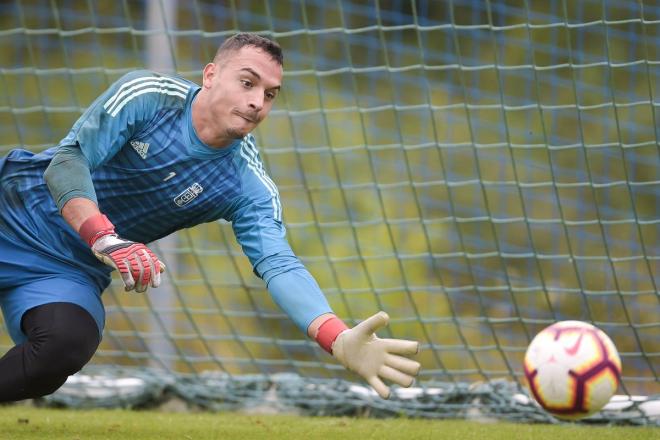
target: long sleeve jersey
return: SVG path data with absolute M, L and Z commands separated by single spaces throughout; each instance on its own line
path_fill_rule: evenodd
M 258 276 L 264 279 L 273 298 L 303 331 L 315 317 L 332 311 L 318 285 L 296 257 L 287 242 L 278 189 L 264 169 L 254 137 L 250 134 L 224 148 L 210 148 L 199 139 L 192 125 L 191 108 L 200 87 L 186 79 L 145 71 L 135 71 L 124 76 L 98 97 L 77 121 L 59 146 L 38 154 L 15 149 L 0 164 L 1 197 L 7 209 L 0 210 L 0 232 L 9 233 L 47 256 L 64 261 L 83 271 L 103 290 L 109 283 L 109 268 L 94 258 L 87 246 L 63 220 L 43 178 L 44 171 L 59 147 L 78 147 L 88 162 L 98 207 L 115 226 L 117 234 L 126 239 L 148 243 L 181 229 L 221 219 L 231 222 L 236 237 Z

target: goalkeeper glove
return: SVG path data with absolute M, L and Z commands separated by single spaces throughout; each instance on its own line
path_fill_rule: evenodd
M 419 363 L 406 357 L 417 353 L 419 349 L 419 343 L 414 341 L 395 339 L 380 339 L 374 333 L 388 324 L 389 317 L 386 313 L 381 311 L 349 330 L 338 317 L 333 317 L 321 324 L 316 336 L 316 340 L 325 350 L 330 352 L 343 366 L 363 377 L 376 391 L 382 398 L 387 399 L 390 395 L 390 388 L 382 382 L 383 378 L 404 387 L 411 386 L 420 369 Z
M 146 291 L 149 286 L 156 287 L 160 286 L 160 273 L 165 271 L 165 267 L 150 249 L 143 244 L 123 239 L 115 233 L 114 226 L 104 214 L 97 214 L 84 221 L 80 228 L 79 234 L 90 246 L 95 256 L 104 263 L 118 270 L 124 284 L 126 291 L 134 290 L 140 293 Z

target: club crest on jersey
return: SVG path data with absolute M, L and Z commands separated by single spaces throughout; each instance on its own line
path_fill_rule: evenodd
M 146 159 L 147 153 L 149 147 L 149 143 L 142 142 L 134 140 L 130 140 L 130 144 L 142 159 Z
M 174 202 L 177 206 L 182 207 L 188 204 L 193 200 L 203 191 L 203 187 L 197 183 L 193 183 L 193 184 L 177 196 L 174 198 Z

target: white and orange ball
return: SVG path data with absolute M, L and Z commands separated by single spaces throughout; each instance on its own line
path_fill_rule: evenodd
M 547 411 L 561 419 L 577 419 L 586 417 L 600 410 L 611 398 L 619 386 L 621 371 L 621 362 L 617 349 L 609 337 L 604 332 L 590 324 L 579 321 L 560 321 L 546 328 L 537 334 L 528 347 L 524 360 L 524 370 L 529 388 L 536 401 Z

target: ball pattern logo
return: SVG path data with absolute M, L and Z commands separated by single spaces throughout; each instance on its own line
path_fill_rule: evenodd
M 530 343 L 524 358 L 524 370 L 529 388 L 536 401 L 547 411 L 561 419 L 577 419 L 588 416 L 600 410 L 612 397 L 619 385 L 622 368 L 617 349 L 611 340 L 604 332 L 590 324 L 579 321 L 562 321 L 545 328 Z

